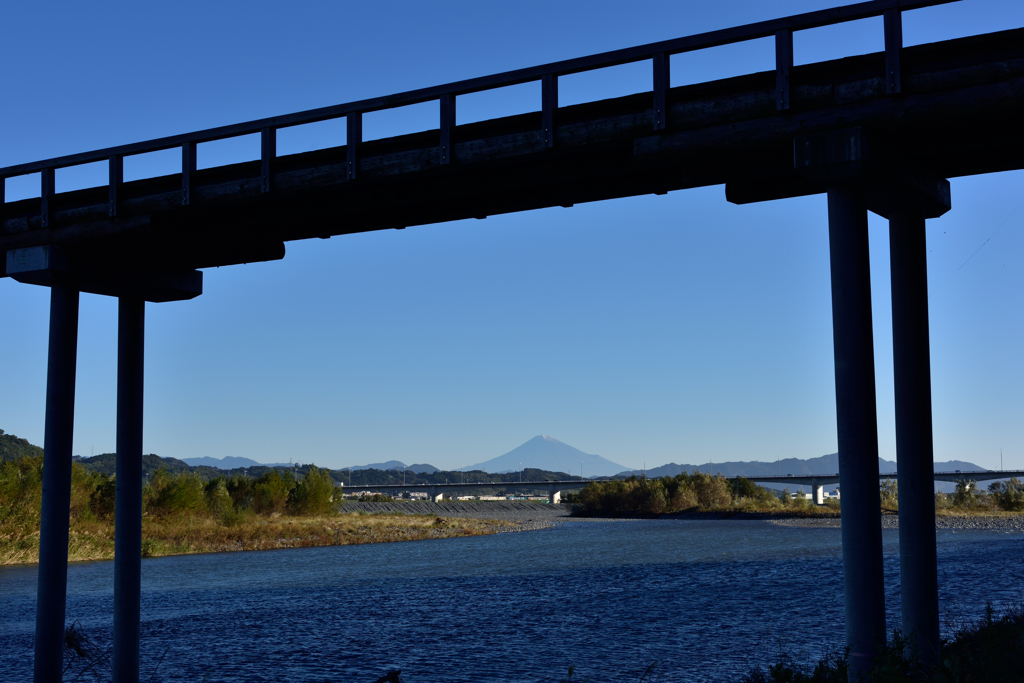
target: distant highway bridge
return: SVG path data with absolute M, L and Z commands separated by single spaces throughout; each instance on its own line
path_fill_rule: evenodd
M 749 476 L 744 478 L 754 482 L 761 483 L 792 484 L 807 485 L 812 488 L 812 499 L 814 503 L 819 505 L 823 504 L 823 486 L 840 483 L 840 474 L 831 475 L 787 475 L 765 476 Z M 1014 477 L 1024 477 L 1024 471 L 985 471 L 976 471 L 934 472 L 933 477 L 935 481 L 955 482 L 963 480 L 976 481 L 1003 479 Z M 879 479 L 897 479 L 897 473 L 879 473 Z
M 582 488 L 591 482 L 602 481 L 614 481 L 614 479 L 595 479 L 591 480 L 569 480 L 514 482 L 472 482 L 437 484 L 348 486 L 353 491 L 392 494 L 403 492 L 426 492 L 430 499 L 440 503 L 445 493 L 470 489 L 486 489 L 499 490 L 512 488 L 547 490 L 550 504 L 560 503 L 562 491 Z M 758 483 L 792 484 L 807 485 L 812 488 L 812 499 L 815 504 L 823 505 L 823 486 L 840 483 L 840 474 L 831 475 L 797 475 L 747 476 L 742 478 Z M 1024 471 L 984 471 L 934 472 L 934 480 L 952 482 L 963 480 L 978 481 L 1020 477 L 1024 477 Z M 879 479 L 895 479 L 897 473 L 879 473 Z M 731 480 L 739 477 L 726 477 Z
M 542 489 L 547 490 L 549 497 L 549 502 L 553 504 L 559 503 L 561 499 L 561 492 L 565 490 L 582 488 L 593 481 L 610 481 L 609 480 L 579 480 L 516 482 L 472 482 L 437 484 L 348 486 L 348 488 L 360 492 L 366 491 L 387 494 L 403 492 L 426 492 L 429 498 L 437 502 L 441 501 L 445 493 L 461 490 L 472 489 L 478 490 L 482 488 L 496 490 L 517 488 L 522 489 Z

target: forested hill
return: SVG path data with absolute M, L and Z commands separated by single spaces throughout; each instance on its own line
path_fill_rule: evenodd
M 582 477 L 536 469 L 527 468 L 521 473 L 491 474 L 480 471 L 438 471 L 418 473 L 410 471 L 371 469 L 328 470 L 334 480 L 347 486 L 401 484 L 435 484 L 468 482 L 499 482 L 513 484 L 524 481 L 578 480 Z M 288 468 L 261 466 L 226 470 L 204 465 L 192 466 L 179 459 L 150 454 L 142 456 L 142 474 L 151 476 L 161 469 L 173 474 L 192 472 L 207 480 L 220 476 L 244 475 L 255 478 L 275 469 L 282 471 Z M 38 457 L 43 455 L 43 449 L 15 436 L 0 431 L 0 460 L 12 460 L 24 457 Z M 116 455 L 112 452 L 89 457 L 76 456 L 75 461 L 87 471 L 110 475 L 116 473 Z M 310 465 L 295 465 L 292 471 L 300 476 L 309 471 Z
M 37 457 L 43 454 L 43 449 L 30 443 L 26 439 L 20 438 L 12 434 L 7 434 L 0 428 L 0 461 L 13 460 L 23 457 Z

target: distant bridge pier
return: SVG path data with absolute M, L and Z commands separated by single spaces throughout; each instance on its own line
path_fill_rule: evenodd
M 44 454 L 34 660 L 33 680 L 37 683 L 58 683 L 62 680 L 64 633 L 65 629 L 68 549 L 78 325 L 80 293 L 73 285 L 53 284 L 51 291 L 44 439 Z
M 550 504 L 559 504 L 561 501 L 561 490 L 556 489 L 556 487 L 551 487 L 549 491 L 549 500 Z
M 936 533 L 935 528 L 933 445 L 930 385 L 930 346 L 928 320 L 927 263 L 925 224 L 927 203 L 907 199 L 897 202 L 889 212 L 894 361 L 895 413 L 898 488 L 902 627 L 911 647 L 926 666 L 940 663 Z M 948 182 L 938 182 L 940 196 L 944 185 L 945 201 L 934 202 L 928 217 L 940 215 L 950 208 Z
M 815 481 L 811 481 L 812 503 L 819 506 L 824 504 L 823 489 L 823 485 L 818 483 Z
M 428 496 L 434 503 L 439 503 L 443 501 L 444 495 L 443 490 L 439 489 L 435 487 L 431 487 L 428 491 Z

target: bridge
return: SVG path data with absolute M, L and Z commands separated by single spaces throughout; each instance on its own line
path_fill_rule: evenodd
M 399 494 L 403 492 L 425 492 L 434 502 L 440 502 L 446 493 L 474 489 L 504 490 L 511 488 L 547 490 L 550 503 L 555 504 L 561 502 L 561 491 L 580 489 L 592 482 L 615 481 L 612 479 L 584 480 L 509 482 L 472 482 L 437 484 L 421 484 L 409 485 L 399 484 L 350 486 L 349 489 L 385 494 Z M 829 475 L 783 475 L 726 477 L 727 481 L 742 478 L 753 482 L 762 483 L 808 485 L 812 490 L 812 501 L 818 505 L 824 504 L 823 488 L 828 485 L 840 483 L 840 473 Z M 933 472 L 934 481 L 956 482 L 961 481 L 980 481 L 1024 477 L 1024 470 L 1002 471 L 975 471 Z M 899 473 L 879 473 L 879 480 L 896 478 Z M 339 486 L 344 495 L 344 485 Z
M 823 494 L 823 486 L 840 483 L 840 473 L 832 475 L 792 475 L 758 476 L 743 477 L 751 481 L 759 483 L 792 484 L 811 486 L 812 491 L 812 501 L 820 506 L 824 503 Z M 933 481 L 957 482 L 962 481 L 980 481 L 1024 477 L 1024 471 L 1015 470 L 1011 471 L 975 471 L 933 472 Z M 898 478 L 898 473 L 879 473 L 879 480 Z
M 441 501 L 445 493 L 475 489 L 484 489 L 503 490 L 512 488 L 540 490 L 547 490 L 550 503 L 555 504 L 560 503 L 562 491 L 582 488 L 593 481 L 607 481 L 605 480 L 565 480 L 561 481 L 503 482 L 472 482 L 437 484 L 399 485 L 382 485 L 352 486 L 348 487 L 361 492 L 366 491 L 385 494 L 407 492 L 426 492 L 429 498 L 437 502 Z M 340 486 L 341 490 L 344 494 L 344 486 Z
M 846 635 L 854 676 L 869 666 L 885 626 L 867 216 L 869 210 L 890 221 L 903 630 L 925 663 L 937 661 L 939 636 L 934 509 L 925 221 L 951 209 L 948 178 L 1018 169 L 1024 166 L 1024 33 L 1021 29 L 903 48 L 902 13 L 948 0 L 875 0 L 376 98 L 121 146 L 0 168 L 0 180 L 38 172 L 41 197 L 0 203 L 0 275 L 51 288 L 34 681 L 60 681 L 64 627 L 79 292 L 118 296 L 117 475 L 113 660 L 115 682 L 138 681 L 142 498 L 141 477 L 145 303 L 191 299 L 202 293 L 202 268 L 283 258 L 287 241 L 433 223 L 724 184 L 726 199 L 738 204 L 814 194 L 827 194 L 832 291 L 839 464 L 843 488 L 843 552 Z M 690 86 L 670 87 L 670 56 L 760 38 L 775 39 L 775 63 L 762 72 Z M 821 26 L 883 16 L 884 52 L 798 66 L 793 61 L 793 33 Z M 650 64 L 651 88 L 646 92 L 574 106 L 559 106 L 558 85 L 563 76 L 628 63 Z M 457 126 L 457 98 L 473 92 L 537 81 L 542 93 L 536 112 Z M 437 129 L 374 141 L 363 141 L 363 114 L 428 101 L 437 105 Z M 292 125 L 345 118 L 347 145 L 309 153 L 278 156 L 277 132 Z M 197 146 L 250 133 L 261 137 L 260 160 L 198 171 Z M 179 173 L 124 183 L 124 158 L 166 149 L 181 150 Z M 107 186 L 57 193 L 55 171 L 96 161 L 108 164 Z

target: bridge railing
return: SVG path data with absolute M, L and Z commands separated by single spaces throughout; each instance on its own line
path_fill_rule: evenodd
M 0 169 L 0 215 L 2 219 L 6 179 L 38 172 L 41 176 L 40 213 L 42 228 L 50 224 L 50 201 L 55 193 L 55 170 L 107 160 L 109 173 L 109 216 L 118 215 L 118 192 L 123 182 L 124 157 L 181 148 L 181 203 L 189 205 L 199 144 L 254 134 L 261 134 L 261 191 L 271 192 L 271 172 L 276 153 L 277 130 L 332 119 L 347 118 L 347 175 L 350 180 L 357 177 L 362 139 L 362 114 L 431 101 L 439 102 L 439 160 L 442 165 L 452 163 L 452 130 L 456 125 L 456 103 L 458 96 L 536 81 L 541 83 L 542 130 L 545 147 L 554 147 L 558 100 L 558 78 L 572 74 L 649 60 L 652 64 L 653 130 L 664 130 L 667 126 L 667 94 L 670 87 L 670 56 L 767 37 L 775 37 L 776 106 L 779 111 L 790 109 L 790 71 L 793 65 L 793 33 L 805 30 L 883 15 L 887 92 L 893 94 L 901 91 L 900 54 L 902 47 L 902 12 L 959 0 L 874 0 L 582 57 L 402 93 L 300 112 L 13 166 Z

